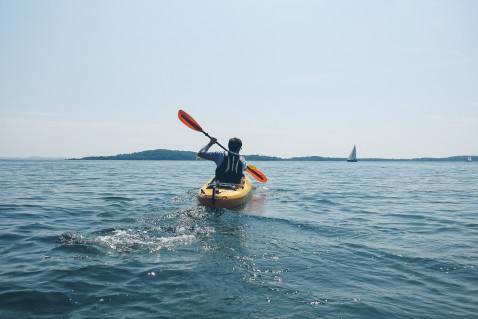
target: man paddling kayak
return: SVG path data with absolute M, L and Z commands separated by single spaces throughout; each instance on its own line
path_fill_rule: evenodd
M 208 152 L 211 146 L 217 142 L 216 138 L 210 136 L 210 142 L 199 151 L 198 156 L 204 159 L 214 161 L 217 166 L 215 175 L 216 179 L 223 183 L 229 183 L 240 184 L 243 176 L 243 171 L 247 170 L 247 165 L 243 156 L 239 155 L 239 153 L 242 147 L 242 141 L 238 138 L 232 138 L 229 140 L 228 147 L 229 151 L 225 152 Z

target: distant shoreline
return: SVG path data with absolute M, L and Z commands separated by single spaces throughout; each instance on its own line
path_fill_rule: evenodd
M 32 157 L 0 157 L 0 160 L 27 160 L 31 161 L 50 160 L 129 160 L 175 160 L 188 161 L 196 160 L 197 152 L 161 149 L 156 150 L 151 150 L 126 154 L 121 154 L 110 156 L 91 156 L 79 158 L 44 157 L 30 156 Z M 425 157 L 419 158 L 404 159 L 370 158 L 358 158 L 359 162 L 394 162 L 442 162 L 447 161 L 466 162 L 469 156 L 470 155 L 461 155 L 459 156 L 455 156 L 440 158 Z M 312 156 L 285 158 L 272 156 L 256 155 L 243 155 L 249 161 L 346 161 L 347 157 L 332 157 Z M 471 156 L 472 161 L 478 161 L 478 156 Z
M 68 160 L 196 160 L 197 153 L 190 151 L 184 151 L 161 149 L 125 154 L 120 154 L 112 156 L 92 156 L 75 159 L 74 158 Z M 249 161 L 346 161 L 347 158 L 314 156 L 284 158 L 272 156 L 256 155 L 243 155 Z M 442 158 L 433 158 L 429 157 L 406 159 L 365 158 L 358 158 L 358 161 L 421 161 L 466 161 L 469 155 L 463 155 L 459 156 L 455 156 Z M 478 156 L 471 156 L 472 161 L 478 161 Z

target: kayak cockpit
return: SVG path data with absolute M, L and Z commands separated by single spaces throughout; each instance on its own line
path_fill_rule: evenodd
M 206 206 L 214 208 L 226 208 L 238 205 L 243 203 L 247 200 L 251 194 L 252 188 L 252 183 L 248 177 L 243 177 L 242 184 L 228 183 L 222 183 L 214 178 L 207 182 L 198 192 L 198 199 L 200 203 Z

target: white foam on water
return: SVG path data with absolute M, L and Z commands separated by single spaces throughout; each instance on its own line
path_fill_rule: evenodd
M 196 236 L 191 234 L 179 234 L 181 235 L 167 237 L 151 236 L 145 231 L 139 231 L 131 229 L 125 230 L 114 230 L 111 235 L 98 236 L 94 241 L 99 245 L 112 249 L 118 252 L 132 252 L 137 250 L 141 251 L 142 250 L 147 249 L 151 252 L 158 251 L 164 248 L 168 248 L 190 243 L 196 239 Z

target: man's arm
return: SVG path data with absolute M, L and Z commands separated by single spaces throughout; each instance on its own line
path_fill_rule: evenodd
M 206 145 L 199 151 L 198 156 L 203 157 L 199 154 L 203 153 L 206 153 L 212 145 L 214 145 L 217 141 L 217 139 L 213 137 L 211 137 L 210 140 L 210 142 Z
M 242 156 L 240 156 L 240 159 L 242 163 L 243 167 L 243 171 L 246 171 L 247 169 L 247 164 L 244 157 Z
M 217 141 L 217 139 L 213 137 L 212 136 L 210 142 L 206 145 L 198 152 L 198 156 L 204 159 L 214 161 L 218 167 L 221 164 L 224 158 L 224 154 L 221 152 L 208 152 L 208 151 L 212 145 L 214 145 Z

